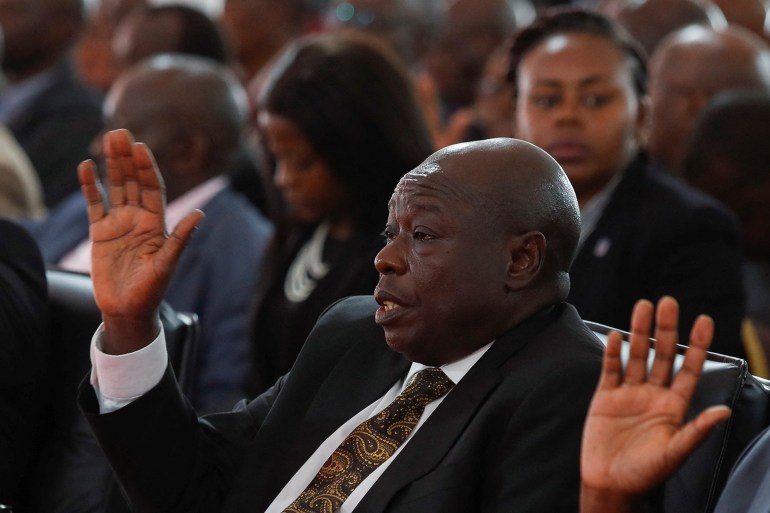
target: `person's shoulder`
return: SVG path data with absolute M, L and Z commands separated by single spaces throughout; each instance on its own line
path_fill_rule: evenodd
M 83 109 L 82 115 L 87 116 L 95 110 L 101 115 L 102 94 L 80 81 L 72 68 L 71 63 L 67 62 L 60 65 L 53 71 L 52 84 L 41 98 L 41 104 L 46 104 L 50 107 L 71 110 L 75 108 Z
M 0 219 L 0 239 L 2 243 L 0 247 L 0 270 L 8 270 L 25 281 L 42 295 L 46 295 L 45 269 L 42 257 L 37 244 L 27 229 L 15 222 L 5 219 Z
M 326 308 L 319 318 L 319 322 L 334 324 L 339 323 L 349 323 L 354 324 L 362 321 L 367 324 L 374 324 L 374 314 L 379 306 L 372 295 L 360 295 L 342 298 L 336 301 Z
M 0 218 L 0 238 L 3 242 L 0 246 L 0 256 L 5 257 L 12 255 L 14 259 L 23 260 L 35 255 L 39 254 L 36 242 L 26 228 L 20 224 L 9 219 Z
M 713 198 L 686 183 L 662 169 L 648 166 L 643 169 L 637 170 L 615 200 L 613 208 L 631 210 L 627 215 L 629 221 L 637 226 L 637 230 L 653 232 L 663 240 L 666 234 L 672 237 L 678 237 L 683 234 L 701 236 L 707 233 L 737 234 L 737 221 L 734 215 L 723 205 Z
M 596 335 L 585 323 L 574 306 L 568 303 L 562 303 L 555 308 L 561 309 L 559 315 L 543 334 L 543 338 L 549 340 L 558 353 L 569 354 L 571 358 L 565 359 L 573 362 L 583 358 L 592 361 L 600 361 L 603 354 L 604 346 Z
M 237 191 L 229 184 L 210 199 L 203 209 L 206 214 L 211 214 L 219 218 L 240 218 L 245 220 L 254 226 L 260 227 L 261 229 L 272 228 L 272 222 L 268 219 L 238 191 Z

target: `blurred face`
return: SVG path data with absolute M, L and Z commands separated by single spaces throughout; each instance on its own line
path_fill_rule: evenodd
M 4 49 L 3 68 L 9 71 L 21 70 L 34 65 L 40 60 L 44 60 L 58 40 L 51 32 L 57 31 L 54 11 L 51 6 L 56 5 L 50 0 L 0 0 L 0 25 L 2 29 L 4 41 Z
M 634 90 L 631 72 L 620 49 L 604 37 L 583 33 L 555 34 L 532 48 L 520 62 L 518 71 L 515 122 L 517 136 L 546 150 L 558 161 L 568 176 L 582 205 L 603 188 L 614 176 L 628 165 L 638 150 L 638 137 L 643 125 L 644 109 Z
M 224 4 L 219 22 L 235 55 L 240 59 L 249 54 L 250 49 L 264 44 L 263 40 L 269 27 L 265 25 L 271 19 L 270 13 L 275 7 L 265 0 L 226 0 Z
M 263 132 L 270 151 L 274 156 L 276 164 L 274 178 L 274 182 L 295 219 L 304 223 L 313 223 L 329 218 L 338 218 L 347 210 L 349 194 L 345 186 L 331 171 L 327 163 L 316 151 L 294 123 L 285 117 L 264 112 L 259 114 L 259 125 Z
M 737 216 L 741 226 L 743 241 L 743 249 L 746 256 L 751 259 L 762 262 L 770 262 L 770 177 L 760 180 L 747 181 L 741 178 L 741 172 L 719 159 L 714 159 L 710 164 L 709 168 L 693 181 L 692 185 L 715 197 L 729 207 Z
M 160 15 L 155 14 L 151 15 L 138 10 L 125 17 L 117 26 L 111 44 L 117 67 L 119 73 L 147 57 L 164 52 L 173 52 L 178 46 L 182 31 L 181 18 L 167 13 Z
M 385 231 L 386 243 L 375 259 L 375 266 L 381 275 L 374 295 L 380 306 L 375 315 L 376 322 L 383 327 L 388 345 L 409 359 L 429 365 L 440 365 L 458 360 L 488 343 L 501 332 L 493 320 L 500 311 L 505 283 L 507 252 L 498 226 L 478 214 L 477 203 L 468 193 L 468 181 L 474 179 L 468 174 L 461 180 L 444 177 L 439 164 L 420 168 L 405 176 L 398 185 L 389 204 L 389 213 Z
M 672 172 L 678 172 L 683 156 L 685 145 L 693 127 L 698 110 L 694 106 L 692 99 L 696 91 L 690 84 L 692 80 L 689 75 L 694 72 L 687 64 L 686 54 L 680 54 L 682 50 L 666 49 L 661 52 L 656 52 L 650 62 L 650 89 L 651 111 L 649 149 L 651 157 Z

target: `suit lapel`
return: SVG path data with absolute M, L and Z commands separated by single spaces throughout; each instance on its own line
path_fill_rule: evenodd
M 461 436 L 469 423 L 471 423 L 488 396 L 498 385 L 503 377 L 500 367 L 505 363 L 520 349 L 527 344 L 558 316 L 563 307 L 559 306 L 544 311 L 500 337 L 454 388 L 409 442 L 355 509 L 355 513 L 379 513 L 387 510 L 388 504 L 398 491 L 435 469 Z
M 380 328 L 372 323 L 380 336 L 363 335 L 364 339 L 343 354 L 334 368 L 310 382 L 302 380 L 287 385 L 257 434 L 233 490 L 229 511 L 241 511 L 247 504 L 250 511 L 264 511 L 289 480 L 328 436 L 357 413 L 380 397 L 407 372 L 410 362 L 387 348 Z M 309 368 L 296 368 L 291 371 L 299 375 L 308 375 L 316 371 L 308 360 Z

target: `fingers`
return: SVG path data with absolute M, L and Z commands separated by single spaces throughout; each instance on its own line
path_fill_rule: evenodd
M 154 213 L 163 213 L 165 205 L 165 198 L 163 181 L 152 154 L 147 146 L 141 142 L 134 145 L 133 160 L 137 170 L 137 174 L 141 192 L 140 203 L 144 208 Z
M 148 147 L 142 143 L 136 143 L 129 131 L 120 129 L 108 132 L 104 135 L 104 151 L 106 159 L 109 183 L 109 195 L 111 206 L 118 207 L 126 205 L 131 206 L 140 206 L 156 214 L 162 214 L 165 205 L 163 181 L 153 157 Z
M 621 350 L 622 338 L 620 333 L 616 331 L 612 331 L 608 335 L 605 352 L 603 358 L 603 368 L 598 387 L 599 390 L 616 388 L 621 385 L 623 372 L 621 357 Z
M 103 218 L 105 214 L 105 209 L 98 179 L 96 167 L 93 161 L 88 160 L 81 163 L 78 167 L 78 176 L 81 186 L 81 190 L 86 201 L 89 224 L 93 224 Z
M 709 316 L 701 315 L 696 320 L 691 331 L 689 347 L 686 351 L 684 361 L 681 368 L 674 379 L 671 389 L 689 402 L 694 392 L 701 374 L 704 362 L 707 356 L 707 351 L 713 336 L 714 326 L 713 321 Z
M 626 368 L 624 383 L 631 385 L 642 383 L 646 381 L 647 371 L 647 359 L 649 351 L 650 337 L 650 330 L 653 314 L 653 307 L 651 302 L 646 300 L 638 300 L 632 313 L 629 357 Z
M 130 196 L 132 201 L 136 201 L 137 197 L 136 172 L 133 168 L 132 150 L 133 138 L 128 130 L 115 130 L 103 134 L 103 145 L 106 161 L 109 184 L 108 195 L 112 207 L 119 207 L 127 204 L 127 197 Z
M 649 378 L 650 383 L 661 386 L 668 386 L 672 376 L 673 363 L 677 353 L 679 307 L 675 299 L 665 295 L 659 301 L 657 306 L 655 336 L 655 357 Z

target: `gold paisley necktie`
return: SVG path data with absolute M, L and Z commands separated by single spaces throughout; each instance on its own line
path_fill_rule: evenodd
M 445 395 L 455 384 L 438 368 L 427 368 L 417 373 L 411 383 L 385 409 L 357 426 L 331 455 L 307 487 L 292 504 L 285 509 L 282 513 L 331 513 L 337 511 L 354 489 L 381 464 L 389 458 L 407 438 L 419 420 L 426 405 Z

